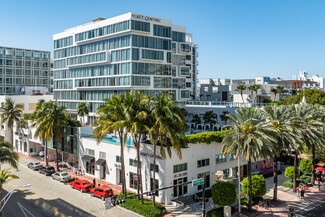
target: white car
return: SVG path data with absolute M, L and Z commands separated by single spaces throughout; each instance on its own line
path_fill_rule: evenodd
M 71 176 L 66 172 L 54 172 L 56 173 L 52 174 L 52 178 L 59 181 L 64 182 L 69 181 L 69 180 Z
M 27 164 L 27 167 L 34 170 L 37 170 L 43 166 L 40 162 L 31 162 Z

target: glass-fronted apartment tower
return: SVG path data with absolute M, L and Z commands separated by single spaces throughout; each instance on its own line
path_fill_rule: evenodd
M 44 51 L 25 49 L 6 47 L 0 46 L 0 95 L 7 95 L 24 94 L 24 87 L 28 86 L 43 87 L 47 87 L 47 94 L 52 92 L 51 84 L 52 86 L 52 78 L 50 52 L 48 51 Z M 33 93 L 37 94 L 37 88 L 34 88 Z
M 54 42 L 54 99 L 71 111 L 76 110 L 80 102 L 86 101 L 92 114 L 103 103 L 106 98 L 110 98 L 114 92 L 118 94 L 132 89 L 141 91 L 154 96 L 160 91 L 171 92 L 177 101 L 183 101 L 195 98 L 197 74 L 197 47 L 192 41 L 192 35 L 187 33 L 185 27 L 172 24 L 172 21 L 133 13 L 128 13 L 108 19 L 98 18 L 89 23 L 66 30 L 53 36 Z

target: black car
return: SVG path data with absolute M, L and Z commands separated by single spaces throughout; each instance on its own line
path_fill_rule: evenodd
M 39 172 L 46 175 L 47 176 L 49 176 L 53 174 L 54 172 L 55 174 L 55 170 L 53 166 L 46 165 L 48 166 L 44 166 L 39 169 Z

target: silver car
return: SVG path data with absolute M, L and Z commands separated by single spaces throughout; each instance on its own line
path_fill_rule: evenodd
M 69 180 L 71 176 L 66 172 L 54 172 L 56 173 L 52 174 L 52 178 L 61 182 L 65 182 L 69 181 Z

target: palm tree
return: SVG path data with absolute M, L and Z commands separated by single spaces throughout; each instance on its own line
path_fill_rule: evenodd
M 32 126 L 37 127 L 35 132 L 34 137 L 39 137 L 49 142 L 52 138 L 53 145 L 53 149 L 54 147 L 56 151 L 56 166 L 59 171 L 58 158 L 58 143 L 62 141 L 62 137 L 64 134 L 64 127 L 68 119 L 68 115 L 65 112 L 65 108 L 58 105 L 57 101 L 55 102 L 50 101 L 42 104 L 41 106 L 42 110 L 36 114 L 38 115 Z
M 211 132 L 212 130 L 213 125 L 216 123 L 216 114 L 212 111 L 208 111 L 204 113 L 203 118 L 203 119 L 205 123 L 209 123 Z
M 207 101 L 209 101 L 209 97 L 212 95 L 208 94 L 206 95 Z
M 192 122 L 195 123 L 195 127 L 197 127 L 197 125 L 201 123 L 201 119 L 199 115 L 198 114 L 194 114 L 192 118 Z
M 252 84 L 254 85 L 251 85 L 248 87 L 246 88 L 250 91 L 251 97 L 251 101 L 253 104 L 254 90 L 254 86 L 256 84 Z
M 234 126 L 235 130 L 229 131 L 225 136 L 222 142 L 223 146 L 222 152 L 227 156 L 234 152 L 237 159 L 240 155 L 248 161 L 248 185 L 249 209 L 253 208 L 252 207 L 252 191 L 251 170 L 252 160 L 256 161 L 260 158 L 266 159 L 272 152 L 273 148 L 273 144 L 277 142 L 276 136 L 277 132 L 274 128 L 267 124 L 265 124 L 265 119 L 260 109 L 254 107 L 250 108 L 242 107 L 235 111 L 236 115 L 228 114 L 229 120 Z
M 280 99 L 281 101 L 281 94 L 282 94 L 284 90 L 284 86 L 282 85 L 280 85 L 277 87 Z
M 258 99 L 257 95 L 258 91 L 261 87 L 262 86 L 258 84 L 254 84 L 253 87 L 253 89 L 255 93 L 255 99 L 256 103 L 258 103 Z
M 223 111 L 221 115 L 220 114 L 220 118 L 223 122 L 224 120 L 225 126 L 227 124 L 228 118 L 228 114 L 230 114 L 230 112 L 228 111 Z
M 239 92 L 242 98 L 243 104 L 244 102 L 243 93 L 246 89 L 247 87 L 243 84 L 239 84 L 239 86 L 238 84 L 235 90 L 235 91 Z
M 274 100 L 272 101 L 275 101 L 276 97 L 279 92 L 279 89 L 275 88 L 274 88 L 272 89 L 271 90 L 271 91 L 274 95 Z
M 186 118 L 177 104 L 172 98 L 170 94 L 160 94 L 150 101 L 151 112 L 150 114 L 152 122 L 151 121 L 149 133 L 150 140 L 153 145 L 153 191 L 156 191 L 155 177 L 156 173 L 155 169 L 156 167 L 156 151 L 157 145 L 160 145 L 160 154 L 164 157 L 166 156 L 164 147 L 167 148 L 167 154 L 171 155 L 170 147 L 172 146 L 175 150 L 181 159 L 181 149 L 183 144 L 179 136 L 184 134 L 187 129 L 186 122 Z M 155 207 L 155 193 L 153 196 L 153 204 Z
M 293 108 L 295 108 L 295 126 L 299 129 L 301 134 L 303 138 L 303 143 L 300 143 L 302 147 L 305 144 L 308 148 L 312 150 L 312 176 L 311 181 L 313 185 L 315 181 L 315 164 L 316 166 L 315 157 L 315 149 L 324 149 L 325 138 L 324 134 L 325 124 L 324 122 L 320 120 L 324 115 L 323 111 L 317 107 L 313 107 L 307 104 L 305 105 L 297 105 Z
M 10 168 L 6 169 L 1 170 L 0 175 L 0 202 L 2 199 L 2 191 L 3 185 L 7 183 L 11 180 L 15 179 L 19 179 L 19 177 L 13 174 L 10 174 Z M 0 213 L 0 217 L 2 216 L 2 210 Z M 1 203 L 0 203 L 1 206 L 3 204 Z
M 122 192 L 125 196 L 127 192 L 126 187 L 125 170 L 124 153 L 125 141 L 126 143 L 128 133 L 124 130 L 127 125 L 123 104 L 125 100 L 124 99 L 125 96 L 123 94 L 119 96 L 116 94 L 114 94 L 111 99 L 107 99 L 104 105 L 98 108 L 96 112 L 98 116 L 97 120 L 93 122 L 92 127 L 96 127 L 93 132 L 93 136 L 95 136 L 98 143 L 109 133 L 117 133 L 119 137 L 121 146 L 120 145 L 121 169 Z
M 276 201 L 277 199 L 277 175 L 278 173 L 277 168 L 277 164 L 278 158 L 283 150 L 286 150 L 290 152 L 292 148 L 294 148 L 291 144 L 301 143 L 300 135 L 297 130 L 292 124 L 293 116 L 291 111 L 284 106 L 271 105 L 273 106 L 268 106 L 264 107 L 263 111 L 267 120 L 268 120 L 269 124 L 276 129 L 278 142 L 274 144 L 273 151 L 271 156 L 273 159 L 274 164 L 273 169 L 274 182 L 273 189 L 273 200 Z
M 18 167 L 18 161 L 19 157 L 17 153 L 13 151 L 12 144 L 11 144 L 7 142 L 0 142 L 0 171 L 1 169 L 1 164 L 3 163 L 7 163 L 13 167 L 16 168 Z
M 19 123 L 20 120 L 19 119 L 22 115 L 22 111 L 20 107 L 14 104 L 16 103 L 10 98 L 6 98 L 5 102 L 3 107 L 0 108 L 1 116 L 0 114 L 1 120 L 1 125 L 2 125 L 7 122 L 7 126 L 9 130 L 11 133 L 11 143 L 14 144 L 13 127 L 15 122 L 18 123 Z M 12 147 L 13 149 L 13 146 Z
M 85 102 L 81 102 L 78 107 L 77 112 L 78 116 L 82 117 L 82 125 L 85 125 L 84 118 L 84 116 L 89 114 L 89 110 L 87 104 Z
M 200 99 L 201 101 L 204 95 L 202 94 L 200 94 Z
M 143 204 L 143 196 L 142 173 L 141 168 L 140 151 L 141 139 L 142 135 L 147 134 L 149 130 L 147 125 L 149 109 L 149 105 L 147 100 L 147 96 L 135 91 L 124 93 L 125 97 L 125 102 L 121 105 L 123 105 L 127 124 L 127 132 L 130 132 L 132 137 L 133 143 L 135 147 L 137 154 L 137 192 L 139 200 L 141 195 L 141 201 Z

